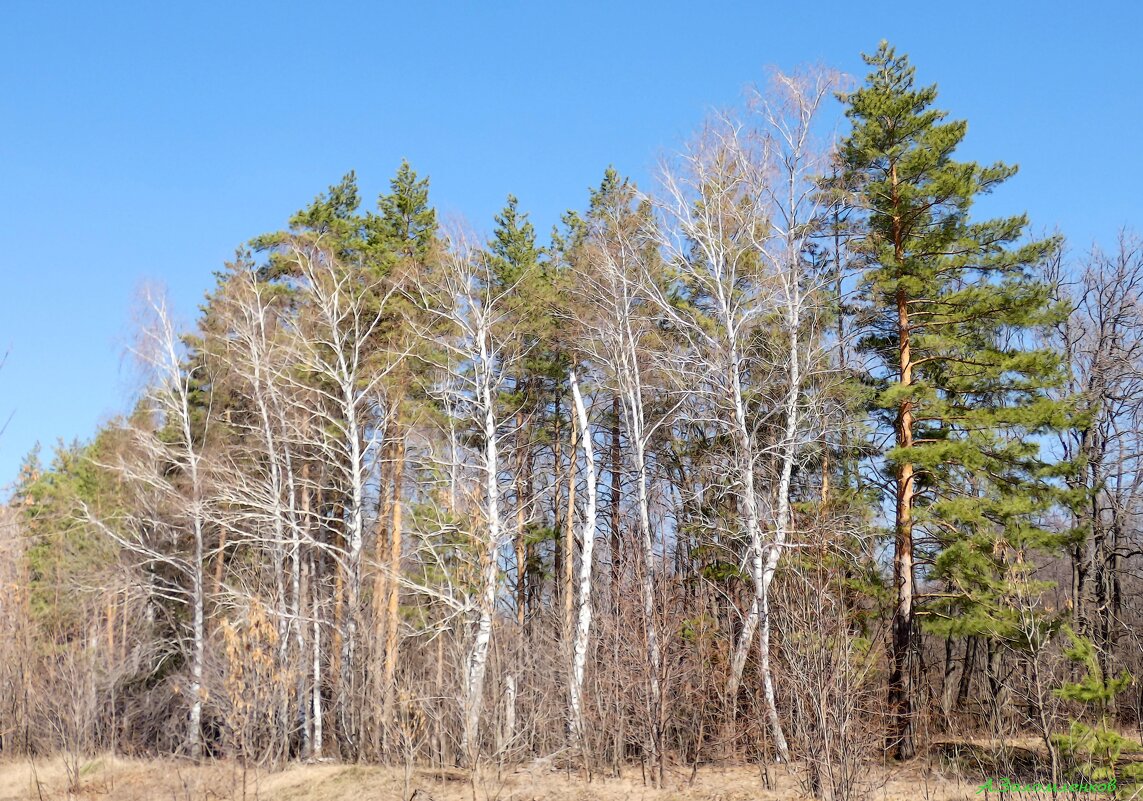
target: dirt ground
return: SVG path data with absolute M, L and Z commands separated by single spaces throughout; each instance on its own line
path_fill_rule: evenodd
M 412 795 L 416 801 L 473 801 L 474 789 L 467 773 L 417 770 L 407 779 L 402 769 L 334 764 L 297 764 L 275 773 L 242 769 L 226 762 L 198 765 L 172 760 L 137 761 L 106 756 L 79 764 L 79 789 L 68 793 L 68 765 L 61 759 L 0 762 L 0 801 L 311 801 L 407 801 Z M 645 785 L 637 765 L 620 778 L 582 776 L 553 770 L 550 765 L 538 764 L 500 774 L 488 770 L 476 781 L 475 801 L 748 801 L 778 801 L 803 797 L 796 778 L 784 769 L 773 773 L 771 789 L 765 788 L 757 767 L 700 767 L 692 782 L 690 769 L 671 770 L 665 789 L 657 790 Z M 872 769 L 861 797 L 870 801 L 949 801 L 978 798 L 977 787 L 919 764 L 886 770 Z

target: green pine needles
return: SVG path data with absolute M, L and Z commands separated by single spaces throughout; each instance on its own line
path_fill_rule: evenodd
M 1133 678 L 1126 670 L 1116 677 L 1106 676 L 1100 667 L 1094 642 L 1065 627 L 1064 632 L 1071 641 L 1065 652 L 1067 659 L 1085 671 L 1078 681 L 1064 683 L 1056 692 L 1057 697 L 1081 706 L 1093 722 L 1071 721 L 1068 734 L 1053 737 L 1063 756 L 1071 762 L 1082 776 L 1094 781 L 1118 779 L 1124 784 L 1143 781 L 1143 764 L 1133 763 L 1120 767 L 1121 755 L 1139 750 L 1139 744 L 1118 733 L 1114 728 L 1112 712 L 1116 699 L 1132 684 Z
M 912 734 L 917 562 L 936 564 L 930 575 L 952 587 L 951 595 L 923 610 L 951 632 L 998 634 L 1010 628 L 1006 604 L 1034 549 L 1050 546 L 1054 538 L 1038 522 L 1058 499 L 1058 471 L 1040 455 L 1040 439 L 1054 428 L 1067 423 L 1066 405 L 1048 394 L 1063 381 L 1059 355 L 1034 346 L 1036 332 L 1061 318 L 1040 267 L 1057 246 L 1055 239 L 1025 241 L 1026 216 L 1020 215 L 975 222 L 970 213 L 975 201 L 1015 174 L 1015 166 L 958 161 L 953 157 L 968 129 L 965 121 L 946 121 L 947 113 L 934 108 L 936 86 L 918 87 L 909 61 L 884 42 L 866 61 L 872 69 L 863 86 L 846 97 L 852 130 L 840 149 L 846 180 L 858 203 L 860 237 L 854 248 L 866 265 L 860 288 L 865 301 L 858 315 L 865 325 L 860 347 L 873 362 L 874 416 L 894 437 L 882 463 L 896 497 L 894 522 L 896 603 L 893 622 L 890 703 L 896 723 L 888 746 L 902 759 L 913 754 Z

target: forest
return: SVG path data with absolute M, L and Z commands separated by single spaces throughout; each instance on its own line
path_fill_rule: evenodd
M 130 353 L 145 377 L 131 406 L 87 440 L 29 454 L 0 517 L 0 760 L 61 757 L 77 787 L 85 760 L 99 754 L 226 761 L 270 770 L 323 761 L 476 772 L 537 763 L 589 777 L 634 774 L 650 787 L 718 765 L 756 765 L 759 788 L 787 770 L 802 796 L 840 801 L 873 797 L 878 766 L 987 751 L 990 767 L 965 769 L 970 784 L 987 775 L 1124 792 L 1143 780 L 1142 589 L 1143 241 L 1127 230 L 1114 243 L 1067 245 L 1063 233 L 1041 234 L 1018 209 L 989 219 L 975 206 L 1001 207 L 1014 166 L 958 160 L 967 129 L 902 53 L 882 42 L 856 80 L 823 66 L 775 73 L 733 109 L 715 114 L 667 158 L 647 189 L 609 168 L 545 239 L 512 195 L 485 235 L 437 217 L 428 180 L 403 161 L 376 203 L 363 200 L 351 172 L 272 232 L 255 232 L 219 270 L 191 328 L 181 329 L 161 292 L 146 293 Z

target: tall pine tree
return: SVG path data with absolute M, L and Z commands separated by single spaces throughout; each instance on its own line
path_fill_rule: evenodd
M 494 219 L 496 226 L 488 246 L 492 274 L 497 291 L 506 294 L 508 314 L 504 324 L 511 330 L 510 336 L 519 368 L 512 381 L 513 389 L 502 400 L 514 419 L 515 489 L 516 532 L 514 543 L 516 574 L 516 615 L 518 624 L 523 628 L 531 601 L 538 592 L 534 574 L 537 566 L 533 546 L 544 538 L 543 533 L 530 530 L 528 520 L 533 516 L 534 470 L 534 439 L 541 406 L 545 398 L 546 350 L 542 345 L 551 335 L 546 307 L 550 300 L 550 279 L 542 265 L 543 249 L 538 245 L 534 228 L 526 213 L 519 211 L 517 198 L 509 194 L 505 208 Z
M 426 400 L 415 388 L 421 385 L 426 363 L 423 351 L 419 358 L 385 364 L 391 375 L 385 386 L 388 410 L 383 441 L 385 446 L 375 540 L 376 562 L 388 567 L 375 575 L 374 602 L 375 625 L 385 634 L 375 646 L 382 654 L 382 667 L 373 674 L 382 701 L 379 722 L 372 730 L 373 745 L 382 754 L 391 754 L 395 745 L 396 678 L 400 643 L 400 576 L 403 554 L 403 484 L 406 460 L 406 439 L 413 413 L 410 409 Z M 386 278 L 385 287 L 408 291 L 431 269 L 439 248 L 437 215 L 429 200 L 429 178 L 420 178 L 405 160 L 390 183 L 390 193 L 378 197 L 378 213 L 365 217 L 369 243 Z M 381 359 L 394 360 L 401 352 L 415 352 L 419 343 L 406 322 L 419 316 L 414 304 L 407 303 L 400 291 L 388 303 L 395 310 L 390 323 L 383 327 L 383 341 L 379 349 Z
M 1023 215 L 976 222 L 969 217 L 973 202 L 1015 174 L 1014 166 L 956 161 L 952 156 L 968 130 L 966 121 L 945 122 L 946 112 L 932 108 L 938 94 L 935 86 L 917 87 L 910 61 L 884 42 L 866 61 L 872 69 L 863 86 L 846 97 L 852 130 L 842 146 L 842 159 L 859 207 L 858 243 L 868 265 L 862 281 L 867 305 L 860 313 L 868 326 L 860 346 L 874 359 L 873 379 L 877 387 L 875 416 L 894 440 L 883 461 L 894 492 L 894 602 L 888 691 L 891 722 L 887 748 L 899 759 L 914 755 L 917 589 L 916 560 L 927 560 L 965 536 L 976 536 L 987 526 L 996 536 L 1023 527 L 1043 506 L 1045 473 L 1034 434 L 1059 421 L 1060 406 L 1047 398 L 1044 389 L 1058 380 L 1058 362 L 1054 354 L 1028 348 L 1029 332 L 1055 318 L 1049 287 L 1036 270 L 1055 244 L 1052 240 L 1021 242 L 1028 221 Z M 966 491 L 987 484 L 966 504 Z

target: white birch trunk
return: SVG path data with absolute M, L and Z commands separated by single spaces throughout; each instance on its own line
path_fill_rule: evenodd
M 187 746 L 192 759 L 201 758 L 201 723 L 204 691 L 202 686 L 205 657 L 205 632 L 204 505 L 205 501 L 198 454 L 191 428 L 192 416 L 187 378 L 183 376 L 181 362 L 177 349 L 178 339 L 164 307 L 156 307 L 162 328 L 162 344 L 166 361 L 165 369 L 169 371 L 170 389 L 174 390 L 178 405 L 173 411 L 177 415 L 183 441 L 185 465 L 190 482 L 191 495 L 190 508 L 192 518 L 193 550 L 191 566 L 192 640 L 191 657 L 191 705 L 188 718 Z
M 759 518 L 754 471 L 754 442 L 748 427 L 742 391 L 738 348 L 731 346 L 728 375 L 733 409 L 733 437 L 736 453 L 735 463 L 740 500 L 744 508 L 749 554 L 750 577 L 754 588 L 751 605 L 735 647 L 727 689 L 727 694 L 733 713 L 737 708 L 737 696 L 746 660 L 756 632 L 762 609 L 762 586 L 764 571 L 764 557 L 761 527 Z M 733 330 L 729 322 L 728 329 Z
M 768 548 L 763 569 L 760 598 L 760 668 L 762 676 L 764 696 L 772 739 L 782 761 L 789 761 L 788 746 L 778 714 L 771 667 L 770 587 L 787 540 L 791 514 L 789 498 L 793 465 L 797 451 L 796 441 L 799 409 L 800 383 L 800 363 L 798 326 L 800 322 L 800 305 L 795 276 L 794 281 L 794 296 L 789 311 L 789 385 L 785 402 L 786 422 L 781 450 L 781 469 L 777 501 L 777 510 L 774 539 Z
M 191 706 L 189 715 L 187 740 L 191 758 L 196 759 L 201 758 L 201 729 L 203 698 L 202 680 L 205 657 L 205 626 L 204 622 L 205 592 L 203 549 L 203 535 L 201 521 L 196 519 L 194 526 L 194 554 L 192 566 L 192 623 L 191 696 Z
M 649 497 L 646 457 L 646 429 L 643 404 L 643 387 L 638 362 L 638 341 L 635 337 L 629 313 L 624 313 L 621 322 L 625 336 L 624 358 L 625 364 L 621 365 L 620 381 L 623 388 L 623 400 L 635 463 L 637 500 L 642 550 L 643 573 L 641 586 L 644 624 L 646 632 L 646 652 L 650 676 L 652 755 L 656 771 L 655 780 L 657 785 L 661 787 L 665 772 L 662 737 L 663 733 L 664 701 L 661 685 L 662 659 L 655 616 L 655 591 L 654 587 L 655 565 L 654 540 L 650 520 Z
M 312 715 L 313 723 L 312 746 L 312 758 L 322 759 L 324 747 L 323 736 L 322 669 L 321 660 L 321 626 L 318 582 L 316 574 L 316 566 L 311 555 L 310 563 L 310 581 L 313 595 L 312 608 L 313 621 L 312 642 Z
M 487 531 L 481 561 L 481 590 L 477 600 L 478 612 L 478 623 L 468 657 L 466 675 L 465 716 L 461 747 L 471 765 L 475 765 L 479 749 L 479 724 L 483 702 L 483 690 L 491 638 L 499 573 L 497 558 L 502 535 L 500 518 L 497 437 L 493 383 L 494 364 L 489 340 L 490 334 L 486 318 L 482 315 L 477 326 L 477 337 L 479 341 L 478 386 L 478 398 L 483 417 L 484 445 L 485 512 Z
M 574 370 L 569 375 L 574 405 L 580 428 L 583 432 L 582 440 L 587 476 L 587 499 L 582 530 L 582 552 L 579 581 L 578 612 L 572 647 L 572 666 L 569 693 L 569 741 L 582 745 L 584 732 L 582 709 L 582 692 L 592 613 L 591 587 L 592 583 L 593 555 L 597 510 L 596 467 L 587 415 Z M 569 516 L 574 511 L 569 508 Z

